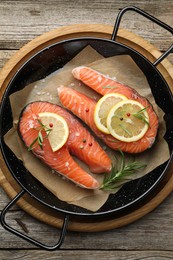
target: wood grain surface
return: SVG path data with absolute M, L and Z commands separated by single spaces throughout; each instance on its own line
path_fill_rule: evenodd
M 45 252 L 26 242 L 6 231 L 0 226 L 0 259 L 41 259 L 93 259 L 98 256 L 101 259 L 173 259 L 173 252 L 172 248 L 173 238 L 172 218 L 173 210 L 173 197 L 171 193 L 164 202 L 152 212 L 141 219 L 125 227 L 102 232 L 92 232 L 94 233 L 69 231 L 66 237 L 63 245 L 60 251 L 50 252 Z M 65 26 L 74 24 L 78 25 L 82 23 L 91 24 L 101 24 L 113 25 L 119 8 L 129 5 L 136 5 L 172 26 L 173 26 L 173 19 L 172 15 L 173 5 L 173 1 L 120 1 L 122 2 L 112 0 L 106 1 L 70 1 L 66 0 L 62 1 L 33 1 L 0 1 L 0 68 L 25 44 L 36 37 L 51 30 Z M 57 228 L 47 225 L 31 217 L 19 207 L 15 205 L 10 211 L 8 215 L 8 220 L 11 225 L 25 233 L 47 244 L 54 244 L 58 239 L 59 231 Z M 161 51 L 165 51 L 172 41 L 172 37 L 161 29 L 135 14 L 128 14 L 122 22 L 122 27 L 142 36 L 157 47 Z M 4 190 L 0 189 L 0 211 L 8 203 L 9 199 Z M 168 58 L 172 64 L 173 62 L 172 54 Z

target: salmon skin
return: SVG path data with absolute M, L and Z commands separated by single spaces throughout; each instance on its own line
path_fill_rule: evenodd
M 152 106 L 147 99 L 139 95 L 135 90 L 116 81 L 94 70 L 87 67 L 76 67 L 72 72 L 75 78 L 81 80 L 85 84 L 100 94 L 103 95 L 114 92 L 119 93 L 124 95 L 128 98 L 139 102 L 145 107 L 149 117 L 149 128 L 145 134 L 140 140 L 132 142 L 127 143 L 116 139 L 111 135 L 102 133 L 97 127 L 94 121 L 94 110 L 97 101 L 79 92 L 69 88 L 61 86 L 58 90 L 60 100 L 63 105 L 86 123 L 100 139 L 104 141 L 109 147 L 115 150 L 119 150 L 120 148 L 123 152 L 132 153 L 140 153 L 151 147 L 155 141 L 158 129 L 158 118 Z
M 109 172 L 111 168 L 111 161 L 105 152 L 86 128 L 72 115 L 60 106 L 52 104 L 48 102 L 37 101 L 29 104 L 23 109 L 20 115 L 18 127 L 19 134 L 21 138 L 24 142 L 27 147 L 29 147 L 33 141 L 38 135 L 38 126 L 39 128 L 38 114 L 41 112 L 51 112 L 56 113 L 61 116 L 65 119 L 68 125 L 69 129 L 69 135 L 66 144 L 56 152 L 52 151 L 48 138 L 43 138 L 43 147 L 41 148 L 38 143 L 34 144 L 32 151 L 34 155 L 41 159 L 45 164 L 49 166 L 56 171 L 78 185 L 84 188 L 91 189 L 95 189 L 99 188 L 99 184 L 97 180 L 79 166 L 76 162 L 71 155 L 72 154 L 77 157 L 88 165 L 93 173 Z

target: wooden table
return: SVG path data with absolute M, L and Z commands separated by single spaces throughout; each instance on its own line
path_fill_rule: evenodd
M 173 223 L 172 219 L 173 211 L 173 197 L 171 193 L 163 203 L 153 211 L 137 221 L 124 227 L 107 231 L 97 232 L 92 233 L 84 232 L 69 231 L 60 250 L 51 252 L 41 250 L 6 231 L 0 225 L 0 259 L 66 259 L 93 259 L 97 258 L 102 259 L 141 259 L 145 258 L 150 259 L 173 259 Z M 113 25 L 119 8 L 129 5 L 129 1 L 119 1 L 111 0 L 107 1 L 99 0 L 78 1 L 62 0 L 37 0 L 39 1 L 25 0 L 12 1 L 0 0 L 0 68 L 25 44 L 41 34 L 65 25 L 80 24 L 102 24 Z M 8 221 L 15 228 L 27 233 L 35 238 L 47 244 L 53 244 L 58 239 L 59 231 L 54 227 L 45 224 L 33 218 L 24 211 L 19 206 L 14 206 L 10 211 L 8 215 Z M 170 34 L 135 14 L 129 14 L 124 17 L 121 27 L 131 31 L 143 37 L 148 41 L 156 46 L 160 51 L 164 51 L 172 42 Z M 156 1 L 153 0 L 149 1 L 132 1 L 130 3 L 148 12 L 173 27 L 173 1 L 169 0 L 166 1 L 162 0 Z M 0 188 L 0 211 L 9 202 L 9 198 L 2 188 Z M 173 63 L 173 58 L 170 54 L 168 58 L 171 63 Z

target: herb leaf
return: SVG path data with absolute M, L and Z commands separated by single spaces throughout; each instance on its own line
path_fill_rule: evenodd
M 129 131 L 121 124 L 118 125 L 130 136 L 132 136 L 132 133 L 129 132 L 131 131 Z
M 100 188 L 101 189 L 107 191 L 113 192 L 117 187 L 118 182 L 120 182 L 122 181 L 128 176 L 135 173 L 136 171 L 145 167 L 147 165 L 143 164 L 142 164 L 136 161 L 132 161 L 132 162 L 126 164 L 125 161 L 125 157 L 123 152 L 121 151 L 120 150 L 121 159 L 118 167 L 116 169 L 115 165 L 112 165 L 112 168 L 110 173 L 108 174 L 106 173 L 102 184 Z
M 38 143 L 41 149 L 42 149 L 43 137 L 41 131 L 41 129 L 38 134 Z
M 38 138 L 37 136 L 33 141 L 28 148 L 28 151 L 32 150 L 34 146 L 35 143 L 37 142 Z
M 37 136 L 33 141 L 28 148 L 28 151 L 31 151 L 34 147 L 34 146 L 36 143 L 37 142 L 42 150 L 43 148 L 43 140 L 48 137 L 48 136 L 52 130 L 53 129 L 49 128 L 42 123 L 39 119 L 37 119 L 39 124 L 40 124 L 40 127 L 34 129 L 38 131 L 38 135 Z M 42 134 L 43 129 L 46 133 L 46 135 L 44 138 Z
M 148 126 L 149 124 L 148 119 L 143 112 L 149 107 L 146 107 L 140 110 L 136 113 L 133 113 L 133 117 L 134 116 L 140 120 L 141 120 L 147 124 Z

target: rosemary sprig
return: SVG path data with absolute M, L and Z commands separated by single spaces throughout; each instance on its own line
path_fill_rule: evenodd
M 117 167 L 114 165 L 112 165 L 112 168 L 110 173 L 108 174 L 106 173 L 102 184 L 100 188 L 101 189 L 107 191 L 113 192 L 117 187 L 117 183 L 122 181 L 128 176 L 135 173 L 136 171 L 145 167 L 146 165 L 136 161 L 132 161 L 132 162 L 126 164 L 125 161 L 125 157 L 123 152 L 121 150 L 120 152 L 121 158 Z
M 148 126 L 149 124 L 149 123 L 147 118 L 143 112 L 149 107 L 146 107 L 140 110 L 136 113 L 133 113 L 132 115 L 146 123 Z
M 130 136 L 132 136 L 132 133 L 128 130 L 121 124 L 118 125 Z
M 40 123 L 40 127 L 34 129 L 38 130 L 38 134 L 36 138 L 33 141 L 28 148 L 28 151 L 31 151 L 34 147 L 34 143 L 35 145 L 37 141 L 41 149 L 43 149 L 43 140 L 48 137 L 48 136 L 50 133 L 52 129 L 47 127 L 48 126 L 46 126 L 38 119 L 37 118 L 39 125 Z M 44 130 L 46 132 L 46 136 L 43 137 L 42 131 Z

